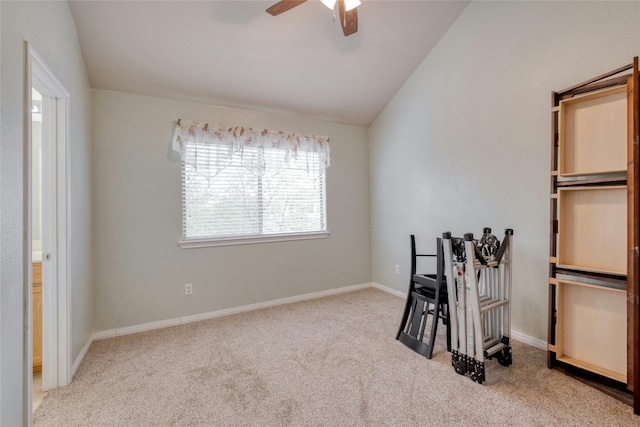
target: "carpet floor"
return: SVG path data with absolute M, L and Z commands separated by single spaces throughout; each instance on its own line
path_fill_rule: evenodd
M 444 327 L 440 328 L 433 359 L 428 360 L 396 341 L 395 336 L 404 301 L 373 288 L 350 293 L 94 342 L 70 386 L 50 391 L 34 415 L 34 426 L 446 426 L 476 426 L 495 425 L 520 426 L 640 426 L 640 417 L 633 415 L 632 408 L 574 379 L 546 367 L 546 352 L 517 342 L 513 342 L 513 366 L 503 367 L 493 360 L 487 362 L 485 383 L 480 385 L 454 372 L 446 349 Z

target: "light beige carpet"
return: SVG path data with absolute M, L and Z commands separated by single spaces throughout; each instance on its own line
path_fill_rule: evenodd
M 398 298 L 373 289 L 356 292 L 154 331 L 94 342 L 71 385 L 50 392 L 34 416 L 34 426 L 415 426 L 475 426 L 496 425 L 519 426 L 640 426 L 640 417 L 634 416 L 630 407 L 557 371 L 546 369 L 546 352 L 515 342 L 513 348 L 513 366 L 503 368 L 494 360 L 487 362 L 486 383 L 481 385 L 455 373 L 445 348 L 444 327 L 440 328 L 437 347 L 432 360 L 428 360 L 394 340 L 404 302 Z

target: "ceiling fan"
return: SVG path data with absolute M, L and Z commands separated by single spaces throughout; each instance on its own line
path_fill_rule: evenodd
M 361 3 L 360 0 L 320 0 L 329 8 L 334 10 L 336 3 L 338 7 L 338 13 L 344 36 L 348 36 L 356 33 L 358 29 L 357 8 Z M 276 16 L 289 10 L 307 1 L 308 0 L 281 0 L 276 3 L 267 9 L 266 11 L 273 16 Z

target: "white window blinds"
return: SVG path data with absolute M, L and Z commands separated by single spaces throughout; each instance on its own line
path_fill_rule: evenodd
M 326 215 L 325 171 L 329 163 L 328 137 L 303 137 L 295 134 L 237 128 L 231 129 L 212 128 L 208 125 L 181 120 L 177 123 L 174 135 L 174 147 L 182 155 L 182 242 L 226 240 L 281 236 L 296 236 L 327 232 Z

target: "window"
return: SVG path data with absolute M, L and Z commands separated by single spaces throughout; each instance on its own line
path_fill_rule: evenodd
M 328 137 L 302 137 L 297 134 L 236 128 L 227 130 L 182 120 L 177 123 L 174 145 L 182 156 L 182 246 L 186 247 L 248 242 L 323 237 L 327 236 L 325 171 L 329 160 Z

